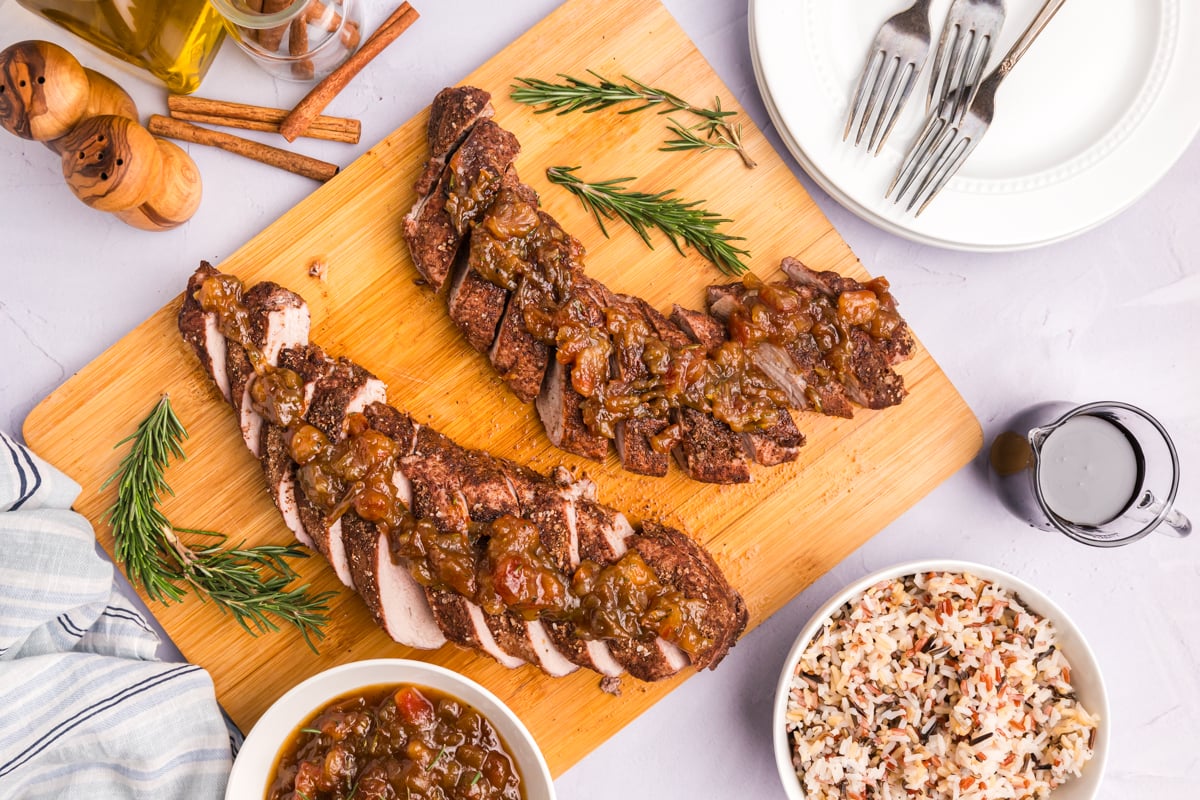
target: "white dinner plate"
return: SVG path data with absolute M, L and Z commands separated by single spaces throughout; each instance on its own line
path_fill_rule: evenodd
M 1200 79 L 1200 4 L 1192 0 L 1082 0 L 1066 3 L 998 91 L 995 122 L 961 170 L 918 218 L 883 196 L 924 120 L 928 73 L 921 77 L 905 110 L 879 157 L 841 141 L 849 100 L 873 36 L 883 21 L 912 2 L 903 0 L 750 0 L 749 35 L 756 77 L 768 111 L 789 150 L 818 185 L 854 213 L 892 233 L 927 244 L 976 251 L 1016 250 L 1055 242 L 1089 230 L 1125 209 L 1154 185 L 1186 149 L 1200 127 L 1200 103 L 1194 102 Z M 1042 0 L 1008 0 L 1007 19 L 990 64 L 997 63 L 1042 5 Z M 935 42 L 950 0 L 936 0 L 931 8 Z

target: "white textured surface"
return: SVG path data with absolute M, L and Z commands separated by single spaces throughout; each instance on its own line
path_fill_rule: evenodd
M 1041 588 L 1071 614 L 1094 648 L 1109 686 L 1114 733 L 1102 798 L 1192 799 L 1200 761 L 1200 542 L 1155 536 L 1114 552 L 1091 549 L 1024 526 L 1001 509 L 978 462 L 956 475 L 743 640 L 716 672 L 696 676 L 559 779 L 563 798 L 783 798 L 772 759 L 769 723 L 773 686 L 789 645 L 812 611 L 841 586 L 874 569 L 910 559 L 944 557 L 980 561 L 1011 572 Z M 887 275 L 913 327 L 981 419 L 988 439 L 1010 413 L 1036 401 L 1118 399 L 1141 405 L 1159 417 L 1175 437 L 1185 469 L 1179 505 L 1200 516 L 1200 265 L 1200 146 L 1194 145 L 1153 190 L 1124 213 L 1088 234 L 1044 249 L 1001 255 L 968 255 L 915 244 L 877 230 L 834 204 L 789 162 L 869 270 Z M 27 412 L 49 392 L 174 296 L 200 259 L 221 260 L 314 189 L 314 183 L 218 151 L 191 146 L 205 180 L 205 200 L 191 223 L 171 233 L 145 234 L 79 205 L 66 188 L 52 154 L 41 146 L 0 133 L 0 224 L 5 252 L 0 261 L 0 427 L 17 433 Z M 304 141 L 302 151 L 344 164 L 420 110 L 440 87 L 458 81 L 555 7 L 553 0 L 427 2 L 417 25 L 364 72 L 328 112 L 364 119 L 364 142 L 357 147 Z M 753 80 L 743 5 L 729 0 L 668 0 L 667 5 L 760 127 L 769 124 Z M 0 4 L 0 45 L 31 37 L 54 39 L 127 87 L 145 114 L 164 110 L 162 90 L 11 3 Z M 289 107 L 304 93 L 300 85 L 272 82 L 231 46 L 221 53 L 200 94 Z

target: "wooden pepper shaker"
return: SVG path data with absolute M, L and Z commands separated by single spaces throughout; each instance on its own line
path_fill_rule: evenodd
M 0 122 L 6 130 L 25 139 L 48 141 L 62 137 L 79 122 L 87 108 L 90 91 L 89 81 L 84 69 L 70 53 L 60 46 L 44 41 L 23 41 L 0 51 Z
M 41 141 L 61 156 L 62 173 L 73 193 L 89 207 L 111 212 L 128 225 L 147 230 L 167 230 L 187 221 L 198 208 L 202 191 L 199 173 L 193 160 L 175 144 L 154 137 L 138 123 L 136 104 L 120 86 L 103 75 L 83 68 L 67 50 L 48 42 L 26 40 L 0 51 L 0 125 L 20 137 Z

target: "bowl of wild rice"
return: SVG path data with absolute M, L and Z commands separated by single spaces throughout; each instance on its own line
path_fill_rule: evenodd
M 1109 735 L 1109 713 L 1103 680 L 1094 656 L 1076 625 L 1046 595 L 1014 576 L 981 564 L 941 560 L 906 563 L 873 573 L 845 588 L 814 614 L 788 654 L 777 690 L 773 716 L 775 756 L 783 784 L 791 800 L 866 799 L 993 800 L 1000 798 L 1052 798 L 1056 800 L 1090 800 L 1097 792 L 1105 765 Z

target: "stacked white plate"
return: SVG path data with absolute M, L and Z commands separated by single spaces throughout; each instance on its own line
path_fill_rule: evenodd
M 1075 236 L 1113 217 L 1148 191 L 1179 158 L 1200 128 L 1200 103 L 1194 102 L 1200 79 L 1200 4 L 1192 0 L 1112 0 L 1066 3 L 998 91 L 996 119 L 973 155 L 919 218 L 883 196 L 906 152 L 924 124 L 928 69 L 919 82 L 889 140 L 877 158 L 842 141 L 849 100 L 874 35 L 885 19 L 909 5 L 912 0 L 749 0 L 749 33 L 754 69 L 766 107 L 786 146 L 813 180 L 846 208 L 887 231 L 927 244 L 974 251 L 1006 251 L 1038 246 Z M 1007 21 L 988 68 L 997 63 L 1035 14 L 1043 0 L 1008 0 Z M 935 43 L 950 0 L 937 0 L 931 8 Z

